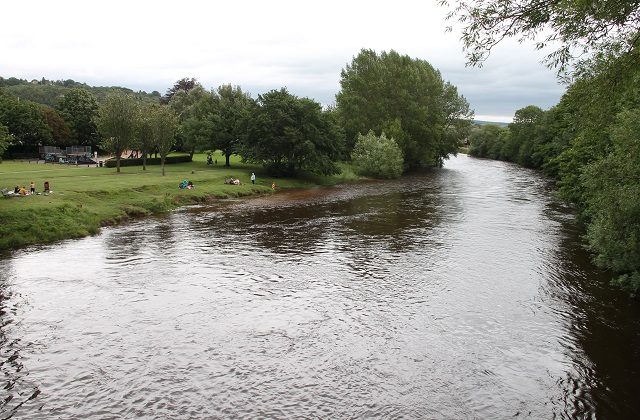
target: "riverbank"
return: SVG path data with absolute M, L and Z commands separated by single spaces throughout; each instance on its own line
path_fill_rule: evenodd
M 19 197 L 3 198 L 0 205 L 0 252 L 31 245 L 82 237 L 99 233 L 102 227 L 116 224 L 133 217 L 139 217 L 167 211 L 181 206 L 196 204 L 219 199 L 273 193 L 284 188 L 307 188 L 322 185 L 328 185 L 358 178 L 347 168 L 341 176 L 319 177 L 311 175 L 304 175 L 296 179 L 276 179 L 265 175 L 261 167 L 241 163 L 238 157 L 232 157 L 229 167 L 206 164 L 206 154 L 195 155 L 192 162 L 165 166 L 166 175 L 162 177 L 160 166 L 134 167 L 122 167 L 120 174 L 113 168 L 90 166 L 72 166 L 29 162 L 7 161 L 0 164 L 0 186 L 12 190 L 18 185 L 29 189 L 29 183 L 34 182 L 38 194 Z M 181 189 L 177 186 L 185 180 L 193 182 L 195 189 Z M 230 178 L 238 178 L 243 185 L 229 185 L 224 182 Z M 48 195 L 43 192 L 44 181 L 50 184 L 51 191 Z M 256 183 L 252 184 L 250 178 L 252 172 L 256 174 Z

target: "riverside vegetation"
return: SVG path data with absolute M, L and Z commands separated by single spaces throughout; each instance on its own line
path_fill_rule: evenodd
M 185 205 L 203 203 L 218 199 L 273 193 L 272 182 L 276 182 L 276 190 L 283 188 L 306 188 L 358 179 L 345 164 L 341 174 L 328 177 L 302 173 L 298 178 L 277 179 L 266 176 L 260 166 L 243 164 L 237 156 L 231 157 L 231 166 L 217 165 L 206 165 L 206 154 L 196 154 L 191 162 L 165 166 L 165 176 L 161 176 L 161 166 L 149 165 L 144 172 L 141 166 L 122 167 L 119 174 L 114 168 L 42 164 L 5 160 L 0 166 L 0 185 L 11 190 L 17 185 L 28 187 L 31 181 L 35 183 L 37 192 L 42 192 L 44 181 L 50 182 L 52 193 L 3 199 L 0 203 L 0 250 L 16 249 L 24 246 L 82 237 L 99 233 L 102 227 L 119 223 L 129 218 L 163 212 Z M 195 189 L 179 189 L 178 184 L 186 179 L 194 183 Z M 223 182 L 231 177 L 240 179 L 243 185 L 228 185 Z M 256 184 L 250 182 L 251 171 L 257 174 Z

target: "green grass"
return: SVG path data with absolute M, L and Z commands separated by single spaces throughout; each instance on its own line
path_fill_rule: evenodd
M 276 179 L 266 176 L 260 166 L 244 164 L 235 155 L 230 162 L 230 167 L 223 166 L 224 158 L 218 158 L 218 165 L 206 166 L 206 154 L 194 155 L 194 162 L 165 165 L 165 176 L 161 176 L 161 166 L 148 166 L 145 172 L 141 166 L 122 167 L 119 174 L 115 168 L 78 166 L 7 161 L 0 163 L 0 187 L 12 190 L 17 185 L 28 187 L 31 181 L 35 183 L 37 191 L 42 192 L 44 182 L 49 181 L 52 193 L 0 199 L 0 250 L 14 249 L 28 245 L 81 237 L 98 233 L 101 227 L 116 224 L 128 218 L 167 211 L 180 206 L 234 197 L 276 193 L 280 189 L 303 188 L 340 183 L 358 179 L 346 164 L 341 175 L 326 177 L 304 174 L 294 179 Z M 191 190 L 179 189 L 178 184 L 184 180 L 192 181 L 196 187 Z M 244 184 L 239 186 L 223 184 L 230 177 L 238 178 Z M 250 177 L 251 171 L 256 173 L 256 184 L 251 184 Z M 275 191 L 271 188 L 273 182 L 277 183 Z

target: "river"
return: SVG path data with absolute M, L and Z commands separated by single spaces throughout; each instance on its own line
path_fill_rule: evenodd
M 582 232 L 569 211 L 555 198 L 550 184 L 537 173 L 508 163 L 474 159 L 462 154 L 445 162 L 445 166 L 393 181 L 374 181 L 299 191 L 279 191 L 273 196 L 223 201 L 209 206 L 191 207 L 105 229 L 98 236 L 17 250 L 0 258 L 0 418 L 29 419 L 143 418 L 166 419 L 222 418 L 545 419 L 639 419 L 637 392 L 640 387 L 640 306 L 608 284 L 608 277 L 590 264 L 581 239 Z

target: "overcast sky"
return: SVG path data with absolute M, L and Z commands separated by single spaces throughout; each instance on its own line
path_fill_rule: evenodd
M 445 9 L 437 5 L 437 0 L 410 1 L 290 0 L 229 0 L 224 2 L 189 0 L 176 1 L 116 0 L 104 2 L 61 0 L 56 1 L 22 0 L 3 3 L 0 30 L 0 76 L 27 79 L 71 79 L 94 86 L 120 86 L 150 92 L 155 90 L 163 94 L 178 80 L 184 77 L 194 77 L 208 89 L 224 84 L 238 85 L 253 96 L 283 87 L 296 96 L 310 98 L 325 105 L 332 104 L 339 89 L 340 71 L 364 48 L 378 52 L 394 50 L 400 54 L 428 61 L 467 98 L 478 120 L 510 121 L 516 110 L 532 104 L 547 109 L 557 104 L 566 87 L 557 83 L 554 73 L 539 63 L 544 54 L 535 51 L 532 45 L 505 44 L 496 49 L 482 68 L 466 67 L 458 32 L 446 33 Z

